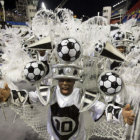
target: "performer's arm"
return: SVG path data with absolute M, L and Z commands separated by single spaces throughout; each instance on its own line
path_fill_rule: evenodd
M 98 121 L 104 114 L 105 110 L 105 104 L 103 102 L 97 101 L 96 101 L 93 107 L 90 109 L 92 117 L 94 121 Z
M 8 84 L 6 84 L 5 83 L 4 88 L 0 88 L 0 102 L 7 102 L 12 103 L 18 106 L 25 104 L 26 102 L 30 103 L 29 100 L 28 92 L 25 90 L 21 91 L 11 90 L 8 86 Z
M 25 90 L 20 91 L 12 90 L 9 88 L 7 84 L 5 84 L 4 88 L 0 88 L 0 102 L 5 102 L 9 101 L 9 102 L 18 106 L 23 105 L 26 103 L 28 104 L 32 104 L 31 103 L 40 101 L 40 99 L 37 91 L 34 91 L 28 92 Z M 40 95 L 41 95 L 43 99 L 47 101 L 48 100 L 47 98 L 49 90 L 50 89 L 46 86 L 40 86 L 40 91 L 39 89 Z

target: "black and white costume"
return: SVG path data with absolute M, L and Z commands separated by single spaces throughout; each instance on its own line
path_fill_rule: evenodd
M 99 75 L 103 70 L 99 63 L 100 57 L 96 60 L 96 55 L 99 56 L 95 52 L 95 46 L 96 42 L 101 40 L 104 42 L 108 42 L 108 32 L 107 30 L 109 26 L 94 25 L 94 21 L 98 21 L 97 19 L 92 18 L 87 21 L 82 23 L 80 19 L 73 18 L 73 12 L 67 9 L 58 9 L 54 12 L 48 10 L 44 11 L 39 11 L 36 15 L 33 21 L 33 31 L 35 36 L 39 36 L 42 35 L 47 37 L 51 35 L 51 40 L 44 42 L 43 41 L 45 47 L 47 43 L 48 44 L 54 45 L 54 48 L 52 47 L 50 60 L 49 58 L 48 63 L 52 65 L 50 65 L 51 77 L 52 79 L 67 78 L 72 78 L 83 82 L 81 88 L 89 90 L 90 89 L 95 92 L 99 90 L 94 90 L 97 86 L 97 79 Z M 58 85 L 52 90 L 44 86 L 44 89 L 40 89 L 40 95 L 37 91 L 33 92 L 21 91 L 11 90 L 11 101 L 9 98 L 9 102 L 17 106 L 23 106 L 27 104 L 32 104 L 38 102 L 46 101 L 49 108 L 48 113 L 47 129 L 51 136 L 56 140 L 86 140 L 87 138 L 85 130 L 83 114 L 84 111 L 90 111 L 92 115 L 93 120 L 97 121 L 105 112 L 107 117 L 107 121 L 119 122 L 123 122 L 122 113 L 121 115 L 122 109 L 114 104 L 109 103 L 107 107 L 104 103 L 98 101 L 99 98 L 93 102 L 94 98 L 94 93 L 85 94 L 79 88 L 74 88 L 73 92 L 68 96 L 63 96 L 60 92 Z M 12 83 L 13 82 L 19 82 L 23 77 L 23 70 L 26 64 L 32 61 L 27 55 L 21 56 L 22 52 L 20 47 L 19 37 L 14 36 L 11 40 L 6 49 L 5 53 L 9 63 L 5 63 L 2 68 L 3 75 L 6 75 L 6 79 L 10 79 Z M 47 81 L 49 80 L 43 77 L 39 81 L 35 80 L 37 85 L 40 81 L 46 85 L 56 85 L 53 83 Z M 47 61 L 47 57 L 40 57 L 39 60 Z M 88 55 L 90 54 L 95 54 L 95 58 Z M 31 72 L 31 79 L 27 81 L 31 82 L 33 72 Z M 12 30 L 10 33 L 18 34 Z M 36 47 L 36 42 L 31 45 Z M 63 13 L 61 18 L 59 17 L 60 13 Z M 81 111 L 81 107 L 84 107 L 83 112 Z M 91 63 L 90 67 L 86 66 Z M 9 48 L 11 52 L 9 56 Z M 42 18 L 40 19 L 40 14 Z M 62 18 L 64 20 L 59 20 Z M 102 135 L 102 130 L 100 134 Z M 42 46 L 43 44 L 39 44 Z M 100 68 L 98 71 L 98 67 Z M 83 75 L 83 79 L 81 78 Z M 40 98 L 41 94 L 42 98 Z M 106 135 L 103 137 L 107 137 Z M 33 124 L 29 125 L 32 126 Z
M 42 89 L 42 95 L 45 100 L 48 100 L 45 98 L 50 98 L 49 102 L 48 103 L 49 107 L 47 119 L 48 119 L 47 124 L 47 130 L 52 137 L 56 140 L 86 140 L 87 137 L 85 131 L 84 121 L 83 117 L 83 113 L 79 112 L 80 108 L 81 98 L 80 88 L 74 88 L 73 92 L 68 96 L 65 96 L 60 93 L 60 89 L 58 86 L 53 89 L 53 94 L 51 92 L 52 90 L 48 90 L 47 87 L 45 93 Z M 32 104 L 32 102 L 37 102 L 39 101 L 39 97 L 36 91 L 27 93 L 26 91 L 18 91 L 12 90 L 11 95 L 12 99 L 11 100 L 12 103 L 16 105 L 22 105 L 26 103 L 28 104 Z M 96 103 L 87 111 L 93 112 L 92 117 L 94 121 L 96 121 L 104 114 L 105 108 L 105 104 L 99 101 L 94 102 Z M 121 115 L 121 109 L 118 110 L 118 107 L 117 109 L 119 112 L 116 114 L 118 115 L 114 114 L 115 119 L 113 119 L 118 121 L 118 120 Z M 108 107 L 107 105 L 106 111 L 108 114 Z M 114 112 L 115 108 L 114 108 L 110 111 Z

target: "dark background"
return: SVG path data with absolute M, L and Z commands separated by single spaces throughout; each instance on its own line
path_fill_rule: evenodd
M 96 16 L 98 12 L 102 12 L 103 7 L 106 6 L 112 6 L 122 0 L 68 0 L 64 6 L 64 8 L 66 8 L 71 9 L 74 13 L 75 14 L 79 17 L 82 17 L 80 16 L 85 15 L 89 17 Z M 38 2 L 38 6 L 39 6 L 41 2 L 45 2 L 46 5 L 48 9 L 52 9 L 53 10 L 60 4 L 62 0 L 39 0 Z M 16 7 L 15 5 L 16 1 L 17 0 L 4 0 L 5 2 L 5 8 L 8 9 L 12 9 Z M 129 7 L 129 9 L 139 0 L 128 0 L 132 2 L 131 3 Z

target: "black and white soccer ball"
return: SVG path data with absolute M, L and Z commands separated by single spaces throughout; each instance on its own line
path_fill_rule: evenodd
M 98 80 L 98 86 L 100 91 L 106 95 L 114 95 L 120 92 L 122 88 L 122 81 L 118 74 L 117 74 L 113 72 L 106 72 L 105 74 L 101 74 L 101 75 Z
M 105 47 L 105 43 L 101 42 L 99 42 L 95 44 L 95 50 L 97 53 L 101 53 Z
M 72 62 L 76 60 L 80 57 L 81 51 L 81 47 L 80 45 L 75 39 L 71 38 L 65 38 L 67 39 L 63 39 L 59 45 L 58 43 L 57 51 L 59 58 L 60 58 L 64 61 L 68 62 Z
M 29 82 L 33 82 L 40 81 L 45 75 L 47 70 L 45 69 L 47 69 L 43 63 L 38 61 L 39 62 L 35 61 L 31 61 L 33 62 L 29 62 L 24 68 L 24 73 L 25 77 Z
M 117 41 L 122 40 L 125 38 L 125 34 L 121 31 L 116 32 L 113 36 L 113 39 L 115 40 L 119 40 Z
M 131 37 L 130 35 L 128 39 L 133 42 L 135 41 L 135 38 L 132 34 Z

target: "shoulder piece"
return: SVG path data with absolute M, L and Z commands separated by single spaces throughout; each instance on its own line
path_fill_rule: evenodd
M 99 98 L 100 96 L 100 94 L 96 92 L 90 91 L 85 91 L 83 94 L 80 105 L 80 112 L 83 112 L 89 110 L 95 103 Z
M 38 94 L 38 96 L 41 103 L 46 106 L 46 104 L 47 106 L 50 100 L 51 93 L 50 92 L 50 86 L 44 85 L 40 85 L 38 89 L 37 88 Z

